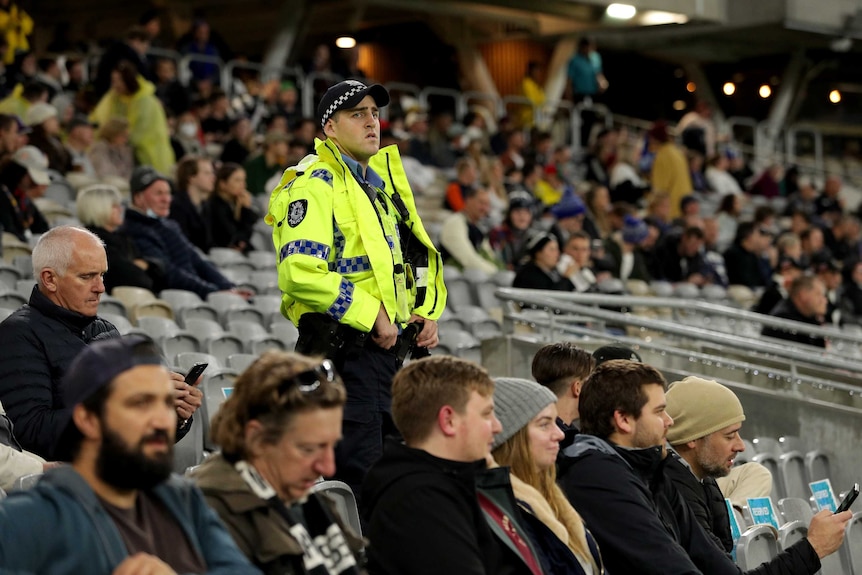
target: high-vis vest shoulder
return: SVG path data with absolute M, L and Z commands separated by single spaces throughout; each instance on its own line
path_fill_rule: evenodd
M 273 228 L 273 242 L 278 255 L 279 286 L 282 292 L 282 313 L 297 325 L 301 316 L 308 312 L 326 313 L 338 321 L 364 332 L 372 330 L 381 302 L 392 321 L 406 322 L 405 313 L 413 313 L 431 319 L 437 319 L 445 308 L 446 292 L 442 277 L 442 263 L 416 212 L 414 200 L 396 148 L 392 146 L 380 150 L 370 163 L 386 184 L 378 202 L 372 203 L 343 160 L 334 143 L 328 140 L 316 144 L 317 155 L 308 156 L 296 166 L 288 169 L 272 193 L 265 221 Z M 390 198 L 396 190 L 408 208 L 409 217 L 405 225 L 411 229 L 413 238 L 428 250 L 429 268 L 402 295 L 407 301 L 399 301 L 397 275 L 405 272 L 399 242 L 396 213 Z M 417 283 L 427 289 L 421 302 L 415 301 Z

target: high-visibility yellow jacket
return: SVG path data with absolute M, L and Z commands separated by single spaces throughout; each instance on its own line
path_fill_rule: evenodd
M 283 291 L 281 312 L 297 325 L 301 316 L 308 312 L 325 313 L 340 322 L 363 332 L 371 332 L 382 302 L 391 321 L 395 322 L 398 305 L 394 279 L 400 263 L 400 251 L 394 247 L 399 238 L 387 237 L 377 209 L 351 173 L 334 143 L 329 139 L 315 143 L 317 155 L 309 155 L 297 166 L 288 168 L 271 195 L 266 222 L 273 227 L 273 241 L 278 257 L 279 288 Z M 397 191 L 407 207 L 409 218 L 406 223 L 412 230 L 411 242 L 418 242 L 428 255 L 428 270 L 416 270 L 412 288 L 406 292 L 408 312 L 433 320 L 439 319 L 446 302 L 442 260 L 422 224 L 396 146 L 387 146 L 370 159 L 369 166 L 384 180 L 382 199 L 388 203 L 388 216 L 401 220 L 391 201 L 392 194 Z M 417 287 L 425 287 L 424 297 L 417 298 Z
M 0 101 L 0 113 L 15 115 L 23 121 L 29 108 L 31 103 L 23 98 L 23 85 L 19 83 L 14 87 L 12 92 L 5 98 Z
M 19 52 L 27 52 L 30 48 L 28 37 L 32 34 L 34 26 L 34 22 L 27 12 L 22 9 L 14 2 L 10 2 L 9 6 L 4 9 L 0 9 L 0 32 L 5 36 L 7 43 L 7 49 L 6 53 L 2 55 L 4 63 L 8 65 L 14 63 L 15 55 Z

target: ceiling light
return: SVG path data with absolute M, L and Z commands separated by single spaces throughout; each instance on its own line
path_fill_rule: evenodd
M 840 91 L 836 89 L 829 92 L 829 101 L 834 104 L 838 104 L 841 100 L 842 99 L 842 95 Z
M 686 107 L 686 103 L 682 100 L 678 100 L 674 101 L 673 106 L 674 110 L 679 111 L 683 111 Z
M 772 91 L 769 85 L 765 84 L 764 84 L 762 85 L 761 85 L 758 92 L 760 97 L 764 99 L 770 98 Z
M 352 37 L 347 36 L 343 36 L 336 39 L 335 43 L 338 48 L 347 49 L 352 48 L 356 46 L 356 40 Z
M 731 82 L 726 82 L 723 86 L 723 93 L 728 96 L 730 96 L 734 94 L 736 89 L 735 83 Z
M 693 82 L 689 81 L 686 85 L 686 90 L 690 93 L 694 93 L 696 90 L 696 84 Z
M 608 6 L 606 10 L 607 16 L 614 19 L 627 20 L 633 18 L 636 13 L 636 7 L 627 4 L 613 3 Z
M 652 10 L 643 12 L 640 19 L 640 23 L 643 25 L 655 25 L 682 24 L 688 22 L 688 17 L 682 14 L 663 11 Z

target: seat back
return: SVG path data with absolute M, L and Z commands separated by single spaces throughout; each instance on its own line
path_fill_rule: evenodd
M 779 469 L 778 461 L 774 455 L 770 453 L 759 453 L 752 458 L 752 461 L 759 463 L 768 469 L 772 476 L 773 482 L 773 495 L 778 499 L 786 497 L 786 493 L 780 468 Z
M 749 528 L 741 535 L 736 548 L 737 565 L 744 571 L 749 571 L 774 558 L 779 552 L 778 543 L 774 527 L 766 525 L 756 525 Z
M 208 363 L 208 369 L 217 369 L 221 367 L 219 360 L 211 354 L 199 352 L 183 352 L 176 355 L 176 365 L 185 373 L 195 365 L 201 363 Z
M 777 439 L 770 437 L 761 437 L 763 436 L 754 438 L 753 443 L 757 453 L 768 453 L 777 457 L 784 452 L 783 451 Z
M 244 371 L 257 359 L 258 355 L 242 353 L 243 354 L 234 354 L 228 357 L 228 367 L 235 370 L 240 373 Z
M 128 318 L 128 312 L 126 306 L 119 299 L 103 294 L 100 299 L 98 313 L 101 316 L 106 313 L 110 313 L 122 316 Z
M 293 350 L 298 339 L 299 335 L 298 329 L 290 322 L 273 322 L 270 327 L 271 334 L 281 341 L 287 350 Z
M 807 499 L 796 497 L 789 497 L 778 500 L 778 506 L 779 510 L 786 522 L 802 521 L 807 526 L 813 517 L 814 513 Z
M 13 490 L 19 491 L 28 489 L 34 486 L 42 477 L 44 473 L 36 473 L 34 474 L 30 474 L 19 477 L 16 479 L 13 485 Z
M 851 569 L 854 574 L 862 574 L 862 512 L 856 512 L 846 527 L 844 547 L 845 546 Z
M 351 489 L 346 483 L 340 481 L 330 480 L 317 483 L 312 487 L 311 492 L 318 493 L 322 493 L 332 498 L 334 501 L 336 509 L 341 517 L 353 530 L 357 535 L 361 536 L 362 532 L 355 496 Z
M 793 451 L 794 452 L 784 453 L 779 458 L 779 464 L 785 489 L 785 496 L 804 498 L 809 494 L 808 482 L 803 458 L 799 452 Z
M 205 417 L 195 417 L 187 434 L 179 441 L 174 446 L 173 472 L 181 474 L 189 467 L 198 465 L 204 459 L 204 440 L 205 428 L 208 428 L 209 424 Z
M 794 544 L 806 538 L 808 531 L 807 523 L 798 520 L 785 523 L 779 530 L 779 544 L 781 549 L 785 550 Z
M 459 277 L 450 281 L 448 279 L 446 284 L 447 292 L 447 305 L 456 310 L 465 306 L 473 306 L 479 303 L 473 300 L 473 289 L 469 281 L 462 277 Z
M 829 458 L 825 452 L 818 450 L 812 450 L 805 455 L 805 464 L 809 480 L 813 482 L 824 479 L 831 479 L 831 472 Z
M 221 404 L 227 397 L 233 389 L 234 382 L 238 374 L 237 370 L 226 368 L 211 370 L 207 368 L 201 387 L 204 397 L 202 408 L 204 417 L 202 419 L 205 424 L 203 431 L 203 444 L 205 449 L 212 451 L 216 448 L 210 437 L 209 428 L 211 423 Z
M 125 335 L 132 331 L 133 326 L 126 316 L 107 312 L 105 313 L 99 312 L 99 316 L 106 320 L 115 326 L 121 335 Z

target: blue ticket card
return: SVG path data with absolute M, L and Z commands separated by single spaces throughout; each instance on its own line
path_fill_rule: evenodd
M 752 519 L 755 524 L 767 524 L 779 529 L 779 523 L 770 497 L 760 497 L 758 498 L 751 498 L 747 499 L 749 509 Z
M 234 387 L 222 387 L 221 390 L 225 399 L 226 399 L 232 394 L 233 388 Z
M 818 511 L 821 511 L 825 509 L 835 512 L 837 504 L 833 489 L 829 479 L 825 479 L 809 483 L 809 486 L 816 503 Z
M 736 542 L 739 538 L 741 534 L 741 529 L 730 500 L 725 497 L 725 502 L 726 504 L 731 531 L 733 541 Z

